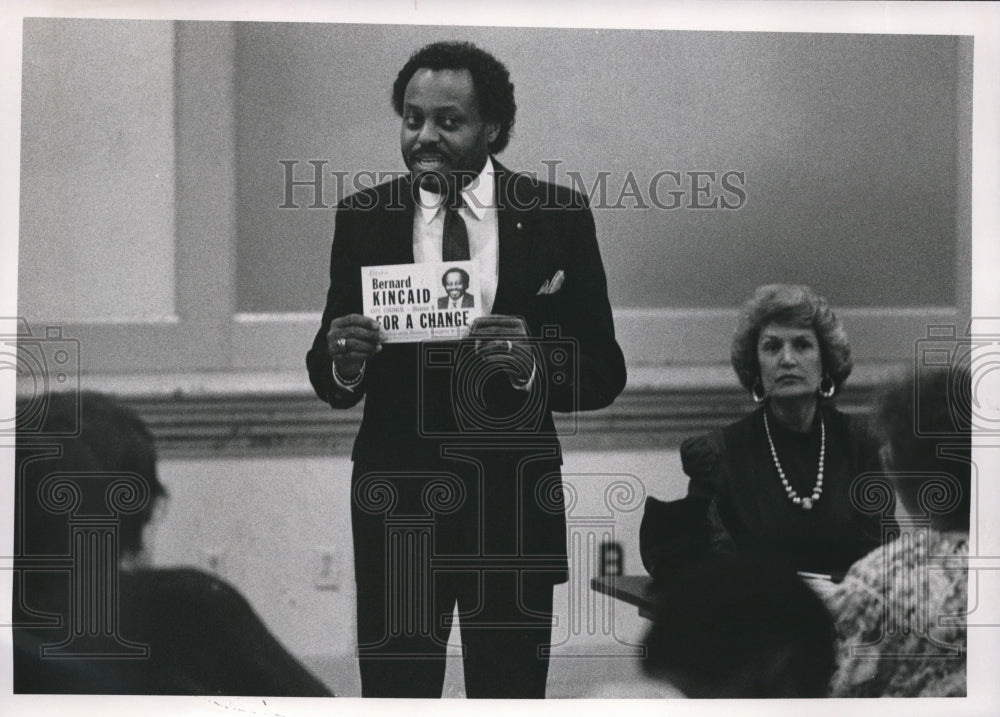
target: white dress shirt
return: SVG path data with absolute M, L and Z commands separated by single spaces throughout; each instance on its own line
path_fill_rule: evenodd
M 478 277 L 479 286 L 469 286 L 469 293 L 477 297 L 484 316 L 491 312 L 496 293 L 498 280 L 498 233 L 494 170 L 491 159 L 487 157 L 486 164 L 478 176 L 462 191 L 463 205 L 458 211 L 465 223 L 469 240 L 470 259 L 475 265 L 474 281 Z M 415 263 L 443 261 L 444 196 L 429 191 L 421 187 L 419 191 L 419 205 L 414 213 L 413 234 L 413 253 Z
M 469 293 L 477 297 L 484 316 L 490 314 L 495 299 L 498 282 L 498 231 L 495 186 L 495 170 L 491 158 L 487 157 L 484 169 L 462 190 L 463 206 L 457 211 L 466 224 L 471 260 L 476 268 L 472 280 L 478 279 L 479 286 L 468 286 Z M 443 262 L 444 195 L 437 194 L 420 187 L 418 207 L 414 213 L 412 238 L 414 262 Z M 334 364 L 333 381 L 341 388 L 352 392 L 364 374 L 364 370 L 350 386 L 338 374 Z

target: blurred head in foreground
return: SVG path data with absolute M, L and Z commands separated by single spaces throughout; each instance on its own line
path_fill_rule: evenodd
M 329 696 L 331 691 L 296 660 L 266 627 L 245 597 L 218 576 L 185 567 L 156 567 L 144 564 L 143 534 L 166 492 L 158 477 L 153 436 L 136 413 L 111 396 L 87 392 L 46 395 L 40 422 L 21 422 L 29 410 L 18 411 L 16 553 L 13 670 L 14 692 L 37 694 L 229 695 Z
M 831 697 L 967 697 L 967 626 L 959 616 L 967 615 L 969 582 L 968 567 L 970 518 L 972 385 L 967 367 L 919 367 L 915 376 L 890 386 L 881 397 L 875 415 L 883 443 L 881 454 L 883 474 L 859 477 L 858 499 L 872 498 L 872 510 L 895 513 L 900 536 L 854 563 L 828 602 L 836 616 L 838 668 L 831 681 Z M 882 499 L 892 484 L 896 505 Z M 857 646 L 864 646 L 864 654 L 857 654 Z
M 713 559 L 680 574 L 663 595 L 655 619 L 644 640 L 647 653 L 643 667 L 648 676 L 667 681 L 691 698 L 743 698 L 824 697 L 834 666 L 832 619 L 818 596 L 789 567 L 762 556 L 741 554 Z
M 970 520 L 971 464 L 972 377 L 967 365 L 947 368 L 923 368 L 914 376 L 892 385 L 882 395 L 876 410 L 876 424 L 882 440 L 882 462 L 892 481 L 894 490 L 904 512 L 911 516 L 928 517 L 933 528 L 941 531 L 958 530 L 968 531 Z
M 66 514 L 53 511 L 42 504 L 39 493 L 45 480 L 62 475 L 69 490 L 80 493 L 81 504 L 77 511 L 107 512 L 105 490 L 87 490 L 92 483 L 110 485 L 118 478 L 125 478 L 128 486 L 122 500 L 134 504 L 134 509 L 120 511 L 117 517 L 117 543 L 121 559 L 129 563 L 139 560 L 143 550 L 143 534 L 166 490 L 158 478 L 154 440 L 145 424 L 135 412 L 112 397 L 94 392 L 77 393 L 52 393 L 47 398 L 44 419 L 44 430 L 39 436 L 27 432 L 19 433 L 16 459 L 23 498 L 23 534 L 28 552 L 35 554 L 65 554 L 69 552 Z M 58 446 L 58 454 L 52 452 Z

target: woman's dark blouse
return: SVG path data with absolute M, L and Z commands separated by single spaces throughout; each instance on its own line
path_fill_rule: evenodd
M 854 562 L 882 543 L 883 530 L 894 528 L 894 520 L 862 513 L 853 506 L 850 494 L 851 483 L 861 474 L 880 471 L 877 443 L 864 428 L 862 422 L 830 407 L 822 407 L 808 433 L 788 431 L 770 416 L 769 423 L 777 454 L 788 481 L 801 497 L 811 496 L 816 480 L 820 447 L 820 415 L 825 422 L 826 438 L 823 493 L 811 510 L 803 510 L 788 498 L 772 459 L 765 429 L 763 408 L 719 431 L 686 440 L 680 448 L 683 469 L 690 478 L 688 496 L 713 500 L 708 514 L 713 530 L 712 543 L 717 549 L 731 547 L 748 548 L 782 556 L 800 570 L 824 573 L 842 573 Z

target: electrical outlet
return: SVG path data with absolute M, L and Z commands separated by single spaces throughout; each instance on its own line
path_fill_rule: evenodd
M 335 549 L 322 547 L 312 549 L 312 564 L 313 586 L 319 590 L 339 590 L 340 586 L 343 581 L 343 573 L 342 563 Z
M 620 576 L 624 574 L 624 554 L 622 546 L 618 541 L 603 541 L 600 546 L 599 576 Z

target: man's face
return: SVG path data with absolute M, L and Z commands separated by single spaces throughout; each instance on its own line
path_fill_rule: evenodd
M 466 287 L 461 274 L 457 272 L 449 272 L 445 277 L 445 285 L 446 291 L 451 300 L 457 300 L 465 293 Z
M 417 70 L 407 85 L 404 95 L 401 135 L 401 151 L 408 169 L 417 177 L 424 188 L 437 193 L 445 193 L 445 187 L 441 186 L 442 177 L 454 189 L 457 174 L 465 186 L 483 167 L 489 152 L 488 143 L 497 137 L 499 129 L 497 123 L 485 123 L 480 116 L 471 75 L 467 70 L 434 70 L 422 68 Z

